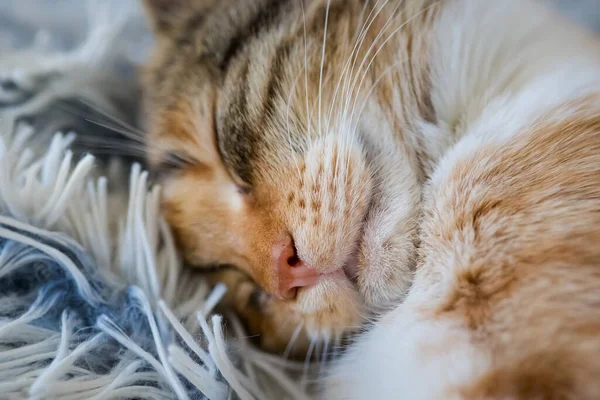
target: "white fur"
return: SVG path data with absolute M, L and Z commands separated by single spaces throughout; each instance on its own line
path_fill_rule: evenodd
M 458 161 L 489 143 L 500 144 L 520 134 L 538 118 L 560 119 L 564 115 L 545 115 L 553 106 L 600 89 L 600 49 L 587 35 L 535 0 L 509 0 L 493 2 L 477 0 L 460 0 L 446 2 L 435 25 L 436 41 L 431 52 L 433 80 L 432 102 L 440 122 L 436 125 L 422 123 L 420 133 L 427 143 L 426 149 L 438 162 L 425 193 L 425 200 L 435 202 L 443 182 Z M 428 309 L 434 308 L 451 288 L 458 263 L 450 257 L 443 258 L 443 265 L 427 263 L 420 267 L 406 301 L 380 319 L 371 331 L 362 336 L 332 370 L 324 389 L 323 399 L 451 399 L 458 395 L 453 389 L 459 385 L 474 381 L 486 371 L 490 361 L 485 351 L 472 346 L 469 330 L 457 320 L 429 318 Z
M 410 285 L 410 261 L 414 249 L 412 233 L 419 212 L 420 200 L 420 184 L 417 171 L 406 146 L 400 146 L 394 137 L 393 127 L 375 103 L 366 109 L 361 122 L 365 126 L 364 130 L 373 134 L 366 136 L 370 150 L 376 157 L 377 170 L 374 174 L 374 183 L 378 196 L 364 225 L 361 251 L 364 255 L 368 266 L 378 266 L 378 268 L 364 268 L 359 271 L 359 278 L 362 282 L 361 293 L 370 307 L 385 307 L 398 301 L 405 296 Z M 392 241 L 394 250 L 391 255 L 384 249 L 384 245 Z M 389 262 L 390 256 L 395 258 L 393 263 Z
M 416 310 L 409 306 L 401 306 L 382 319 L 373 330 L 361 338 L 359 343 L 350 351 L 328 379 L 324 399 L 409 399 L 413 400 L 426 399 L 450 399 L 449 388 L 466 383 L 486 369 L 488 361 L 484 355 L 470 345 L 467 331 L 452 320 L 438 321 L 422 319 Z

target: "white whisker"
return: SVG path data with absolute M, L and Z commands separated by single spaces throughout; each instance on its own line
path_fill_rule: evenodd
M 405 62 L 409 61 L 409 58 L 398 61 L 387 68 L 380 75 L 375 81 L 367 94 L 364 99 L 354 121 L 354 125 L 351 130 L 352 132 L 356 132 L 360 118 L 369 99 L 382 79 L 388 75 L 393 69 L 398 67 Z
M 96 112 L 100 114 L 104 117 L 114 122 L 127 130 L 132 135 L 137 135 L 138 139 L 143 140 L 147 133 L 135 127 L 123 120 L 111 114 L 99 106 L 95 104 L 89 102 L 85 100 L 80 100 L 82 104 L 83 104 L 92 109 Z
M 351 84 L 348 89 L 348 93 L 346 95 L 347 100 L 345 105 L 343 114 L 344 120 L 348 121 L 347 117 L 351 100 L 352 98 L 356 99 L 360 94 L 360 86 L 354 93 L 356 82 L 365 63 L 368 60 L 371 53 L 381 38 L 383 37 L 384 33 L 390 25 L 390 24 L 394 19 L 399 8 L 403 3 L 401 0 L 398 4 L 390 14 L 384 25 L 378 33 L 364 55 L 362 60 L 352 80 Z M 352 124 L 351 119 L 348 123 Z M 361 75 L 365 76 L 366 74 Z
M 327 361 L 328 360 L 329 342 L 329 337 L 324 337 L 323 349 L 320 361 L 320 369 L 319 373 L 321 373 L 324 367 L 325 369 Z
M 301 322 L 297 327 L 293 333 L 284 352 L 283 357 L 284 360 L 288 360 L 289 357 L 293 349 L 295 343 L 298 337 L 302 330 L 304 324 Z
M 290 116 L 290 107 L 291 99 L 293 95 L 295 89 L 301 75 L 300 72 L 294 81 L 294 82 L 290 90 L 287 101 L 286 118 L 286 125 L 288 136 L 288 142 L 289 144 L 291 157 L 293 158 L 296 169 L 298 173 L 298 178 L 302 180 L 302 176 L 298 162 L 292 143 L 289 118 Z
M 143 144 L 145 143 L 145 138 L 142 138 L 124 129 L 119 128 L 108 124 L 93 120 L 89 118 L 85 118 L 85 121 L 89 122 L 98 126 L 101 127 L 108 129 L 117 133 L 119 133 L 131 140 L 139 142 Z
M 302 12 L 303 22 L 304 49 L 304 64 L 305 86 L 306 108 L 307 120 L 307 124 L 308 136 L 311 137 L 311 133 L 312 125 L 311 115 L 309 105 L 309 99 L 308 88 L 309 90 L 308 81 L 308 61 L 307 38 L 306 19 L 304 3 L 304 0 L 300 0 Z
M 113 131 L 121 134 L 131 140 L 141 143 L 146 143 L 146 135 L 142 132 L 130 126 L 116 117 L 101 109 L 97 106 L 83 102 L 81 102 L 95 111 L 102 117 L 106 118 L 108 121 L 116 123 L 118 126 L 113 126 L 106 122 L 102 122 L 92 119 L 88 114 L 77 108 L 63 101 L 55 103 L 57 107 L 85 120 L 86 121 L 96 125 Z
M 305 359 L 303 371 L 302 376 L 302 381 L 301 386 L 305 388 L 306 388 L 308 379 L 308 374 L 310 363 L 315 346 L 316 340 L 315 338 L 312 338 L 310 342 L 308 350 Z
M 331 0 L 327 0 L 325 20 L 322 49 L 320 71 L 319 82 L 318 105 L 318 125 L 319 135 L 322 135 L 323 133 L 321 125 L 323 116 L 322 113 L 322 92 L 323 74 L 325 58 L 328 25 Z
M 342 89 L 343 96 L 347 99 L 344 103 L 348 103 L 348 99 L 353 94 L 350 92 L 352 77 L 356 74 L 354 73 L 356 64 L 359 58 L 359 53 L 365 42 L 368 33 L 380 14 L 387 5 L 389 0 L 385 0 L 381 7 L 377 8 L 380 0 L 378 0 L 369 14 L 370 18 L 368 24 L 359 37 L 359 42 L 355 44 L 356 48 L 356 52 L 352 59 L 352 64 L 350 70 L 346 72 L 346 76 L 344 81 L 344 85 Z M 346 120 L 344 118 L 346 113 L 342 111 L 339 115 L 340 123 L 342 123 Z M 345 110 L 344 106 L 343 110 Z
M 349 80 L 345 78 L 348 74 L 348 69 L 352 62 L 352 70 L 358 57 L 358 53 L 371 26 L 379 13 L 384 8 L 385 4 L 373 15 L 374 11 L 376 10 L 380 0 L 377 1 L 371 10 L 364 23 L 357 34 L 354 46 L 343 68 L 337 85 L 335 89 L 332 101 L 332 106 L 328 118 L 328 125 L 329 125 L 339 90 L 342 82 L 346 83 Z M 363 15 L 365 11 L 369 2 L 365 2 L 365 6 L 363 9 Z M 343 93 L 346 94 L 346 85 L 344 85 Z M 387 0 L 385 0 L 387 5 Z
M 363 84 L 367 74 L 369 71 L 372 64 L 377 56 L 393 36 L 397 33 L 404 27 L 413 20 L 424 13 L 428 11 L 435 6 L 439 4 L 439 0 L 438 2 L 433 3 L 429 6 L 418 12 L 413 16 L 409 18 L 397 27 L 387 38 L 378 49 L 373 56 L 363 74 L 357 91 L 359 91 Z M 355 98 L 351 114 L 351 119 L 354 115 L 356 104 L 356 98 Z

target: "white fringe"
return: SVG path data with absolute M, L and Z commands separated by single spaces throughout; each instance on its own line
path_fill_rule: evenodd
M 132 341 L 105 315 L 96 322 L 102 333 L 74 347 L 71 318 L 65 312 L 62 317 L 62 330 L 60 334 L 31 327 L 28 323 L 46 314 L 53 305 L 51 300 L 43 304 L 34 303 L 19 319 L 0 322 L 0 344 L 18 340 L 28 343 L 17 349 L 0 351 L 0 390 L 10 398 L 18 398 L 26 392 L 31 399 L 59 398 L 64 399 L 117 399 L 135 392 L 136 397 L 149 399 L 170 398 L 188 399 L 181 378 L 185 378 L 212 399 L 225 399 L 229 388 L 217 377 L 220 373 L 240 399 L 307 399 L 299 385 L 281 370 L 282 362 L 275 364 L 257 350 L 240 352 L 242 369 L 229 357 L 221 316 L 211 316 L 211 326 L 206 320 L 226 290 L 221 284 L 209 291 L 208 285 L 197 277 L 190 293 L 189 275 L 183 270 L 174 248 L 170 232 L 159 214 L 158 189 L 147 190 L 147 175 L 138 165 L 132 168 L 128 208 L 124 210 L 110 208 L 107 178 L 90 179 L 94 166 L 93 157 L 87 156 L 74 165 L 68 147 L 73 139 L 73 135 L 56 135 L 46 154 L 37 159 L 26 150 L 27 139 L 31 136 L 30 130 L 24 126 L 17 129 L 15 135 L 0 135 L 0 210 L 7 210 L 18 218 L 0 216 L 0 224 L 17 228 L 21 231 L 47 235 L 49 230 L 66 233 L 81 244 L 108 274 L 111 281 L 137 285 L 132 293 L 141 305 L 150 324 L 159 358 L 155 358 Z M 110 376 L 101 376 L 74 367 L 75 362 L 97 347 L 104 335 L 112 337 L 130 351 L 131 357 L 112 372 Z M 12 230 L 0 227 L 0 236 L 35 248 L 64 264 L 84 295 L 92 300 L 95 296 L 86 278 L 72 261 L 58 250 Z M 150 387 L 129 387 L 145 377 L 165 384 L 172 392 Z M 195 315 L 203 336 L 193 335 L 184 324 Z M 251 346 L 243 339 L 243 330 L 234 322 L 234 332 L 243 348 Z M 137 372 L 143 360 L 153 367 L 153 372 Z M 188 348 L 184 349 L 174 342 L 169 332 L 176 333 Z M 110 231 L 110 221 L 120 221 L 117 232 Z M 197 364 L 186 352 L 193 352 L 205 365 Z M 260 387 L 265 375 L 271 383 L 266 387 Z M 43 363 L 48 359 L 52 360 L 49 366 Z M 182 284 L 189 289 L 180 290 Z M 76 378 L 64 379 L 68 375 Z
M 0 113 L 0 225 L 0 237 L 29 246 L 14 257 L 17 245 L 8 244 L 0 253 L 0 279 L 34 258 L 40 260 L 39 251 L 62 264 L 88 300 L 100 301 L 86 278 L 69 257 L 57 249 L 35 240 L 26 234 L 49 236 L 60 243 L 63 239 L 54 232 L 63 233 L 78 242 L 98 267 L 106 282 L 116 287 L 135 286 L 131 292 L 143 310 L 152 332 L 157 358 L 142 348 L 129 337 L 107 316 L 101 316 L 96 323 L 99 333 L 83 342 L 75 340 L 73 316 L 64 311 L 61 318 L 61 333 L 29 324 L 50 312 L 57 299 L 37 300 L 16 319 L 0 319 L 0 397 L 8 399 L 91 399 L 96 400 L 136 398 L 145 399 L 187 399 L 186 384 L 196 386 L 207 398 L 218 400 L 236 396 L 242 399 L 308 399 L 301 384 L 287 373 L 302 371 L 297 364 L 261 352 L 249 344 L 239 323 L 232 315 L 232 329 L 225 334 L 223 319 L 212 312 L 226 290 L 223 284 L 211 289 L 202 278 L 183 269 L 168 226 L 159 214 L 159 188 L 149 188 L 148 175 L 138 164 L 131 167 L 128 190 L 110 190 L 114 177 L 126 175 L 126 166 L 112 165 L 111 178 L 104 177 L 90 154 L 77 162 L 69 149 L 75 138 L 74 134 L 56 134 L 47 147 L 41 151 L 31 127 L 16 123 L 18 116 L 42 110 L 58 97 L 76 95 L 109 112 L 118 113 L 103 95 L 95 92 L 92 85 L 79 85 L 96 79 L 117 56 L 126 54 L 130 49 L 118 49 L 118 35 L 125 28 L 132 9 L 114 8 L 121 0 L 88 1 L 91 30 L 83 45 L 64 55 L 45 48 L 44 34 L 31 51 L 0 59 L 0 73 L 29 89 L 38 78 L 56 72 L 70 77 L 46 88 L 31 100 Z M 76 365 L 108 338 L 114 339 L 125 348 L 120 362 L 109 374 L 101 375 Z M 31 302 L 14 296 L 3 298 L 0 310 L 24 309 Z M 159 382 L 158 387 L 138 385 L 143 381 Z M 0 90 L 0 100 L 10 100 L 9 94 Z

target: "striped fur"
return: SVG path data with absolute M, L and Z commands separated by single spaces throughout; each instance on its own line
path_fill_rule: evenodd
M 472 399 L 590 398 L 599 391 L 591 379 L 599 373 L 597 362 L 584 360 L 585 354 L 600 350 L 596 332 L 600 256 L 593 247 L 598 242 L 600 202 L 599 114 L 600 52 L 599 40 L 573 26 L 537 0 L 491 3 L 474 0 L 425 1 L 293 0 L 236 1 L 146 0 L 159 40 L 146 74 L 147 113 L 152 139 L 151 163 L 159 170 L 172 163 L 163 175 L 165 211 L 189 264 L 201 267 L 223 263 L 237 266 L 216 274 L 231 287 L 230 299 L 266 348 L 280 351 L 298 331 L 297 352 L 302 352 L 312 340 L 330 341 L 352 331 L 373 313 L 391 308 L 333 369 L 324 398 L 383 398 L 396 391 L 415 394 L 409 398 Z M 327 276 L 314 288 L 300 290 L 293 301 L 280 301 L 262 293 L 252 281 L 269 293 L 276 289 L 276 272 L 269 267 L 272 245 L 283 235 L 292 234 L 299 257 Z
M 414 266 L 415 245 L 421 186 L 431 162 L 416 133 L 423 124 L 432 124 L 436 118 L 429 95 L 428 36 L 439 5 L 430 1 L 393 2 L 335 1 L 224 1 L 206 11 L 201 1 L 147 2 L 158 35 L 157 48 L 148 68 L 145 82 L 149 130 L 151 134 L 151 162 L 164 177 L 165 195 L 164 208 L 189 264 L 201 267 L 227 264 L 237 266 L 269 292 L 278 282 L 270 265 L 271 247 L 281 235 L 292 234 L 299 258 L 328 275 L 317 287 L 300 291 L 295 301 L 285 302 L 269 299 L 251 319 L 269 348 L 284 348 L 299 324 L 304 328 L 297 349 L 304 352 L 308 339 L 335 339 L 358 326 L 369 313 L 395 303 L 406 294 Z M 344 267 L 349 278 L 334 272 Z M 247 299 L 237 307 L 246 310 Z M 177 169 L 169 160 L 176 159 Z

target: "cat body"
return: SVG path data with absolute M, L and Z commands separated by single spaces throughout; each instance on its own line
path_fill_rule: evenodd
M 244 317 L 252 333 L 259 333 L 262 347 L 274 350 L 313 348 L 315 341 L 333 342 L 371 318 L 376 322 L 356 339 L 325 380 L 323 398 L 496 399 L 593 399 L 599 392 L 600 363 L 589 355 L 600 352 L 600 41 L 564 19 L 540 1 L 421 0 L 371 1 L 348 0 L 276 1 L 146 0 L 157 34 L 157 47 L 146 73 L 145 93 L 150 136 L 148 156 L 164 187 L 163 207 L 188 264 L 200 267 L 229 264 L 238 268 L 220 270 L 213 279 L 225 282 L 230 289 L 227 301 Z
M 436 115 L 445 117 L 427 136 L 443 151 L 424 189 L 419 256 L 414 282 L 405 301 L 376 322 L 372 330 L 361 336 L 337 365 L 326 382 L 324 399 L 404 398 L 417 399 L 596 399 L 600 394 L 600 363 L 594 355 L 600 352 L 600 74 L 599 43 L 535 2 L 498 2 L 458 1 L 446 4 L 433 28 L 437 43 L 431 50 L 432 100 Z M 455 145 L 444 141 L 456 137 Z

